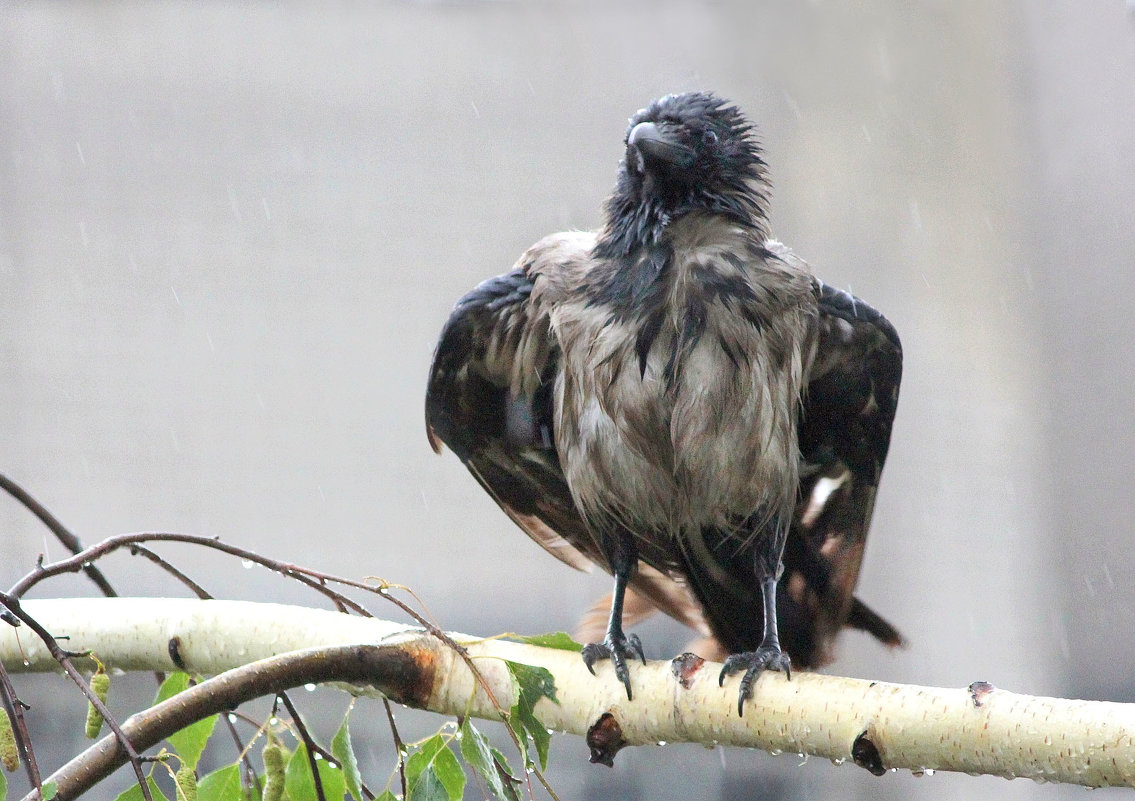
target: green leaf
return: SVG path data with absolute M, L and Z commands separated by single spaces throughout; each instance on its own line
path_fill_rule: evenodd
M 529 644 L 544 647 L 575 652 L 582 652 L 582 645 L 574 640 L 565 632 L 553 632 L 543 634 L 527 636 L 516 636 L 515 640 Z
M 409 801 L 449 801 L 448 792 L 435 771 L 433 765 L 428 765 L 420 775 L 419 779 L 411 788 L 409 792 Z
M 46 782 L 42 784 L 42 797 L 43 801 L 52 801 L 55 797 L 58 790 L 56 782 Z
M 433 761 L 439 751 L 445 748 L 445 742 L 441 735 L 437 734 L 424 742 L 414 750 L 406 761 L 406 773 L 407 787 L 411 790 L 418 781 L 420 777 Z
M 470 718 L 465 718 L 459 733 L 461 754 L 464 759 L 483 780 L 492 799 L 509 800 L 504 782 L 495 763 L 492 748 L 485 736 L 472 725 Z
M 398 801 L 398 798 L 391 791 L 387 790 L 380 795 L 374 801 Z
M 199 780 L 198 785 L 198 801 L 240 801 L 242 793 L 239 767 L 236 763 L 213 771 Z
M 216 714 L 194 723 L 169 736 L 168 741 L 183 763 L 193 767 L 197 765 L 217 722 Z M 169 699 L 188 688 L 190 680 L 189 675 L 183 672 L 176 672 L 169 675 L 159 689 L 154 702 L 155 705 Z
M 524 783 L 522 779 L 514 775 L 506 758 L 497 748 L 491 748 L 495 767 L 505 790 L 508 801 L 522 801 L 521 792 Z
M 140 785 L 134 783 L 125 791 L 118 796 L 114 801 L 144 801 L 144 797 Z M 147 785 L 154 801 L 168 801 L 158 787 L 155 781 L 152 777 L 147 777 Z M 44 801 L 50 801 L 54 796 L 54 787 L 51 796 L 47 795 L 48 784 L 44 784 Z
M 551 735 L 535 716 L 534 707 L 541 698 L 547 698 L 555 703 L 559 703 L 556 697 L 554 680 L 551 673 L 544 668 L 507 661 L 504 661 L 517 686 L 517 700 L 510 713 L 509 724 L 523 743 L 526 735 L 530 736 L 536 749 L 541 769 L 546 769 Z
M 331 752 L 341 767 L 348 791 L 355 801 L 362 801 L 361 787 L 362 781 L 356 757 L 352 746 L 349 729 L 349 710 L 331 743 Z
M 413 801 L 424 799 L 444 801 L 459 801 L 462 797 L 466 780 L 465 775 L 457 759 L 442 736 L 438 734 L 421 744 L 406 762 L 406 775 L 409 798 Z
M 433 764 L 433 769 L 447 792 L 449 801 L 460 801 L 463 795 L 466 779 L 465 774 L 452 750 L 448 746 L 437 754 Z
M 300 742 L 287 765 L 285 775 L 285 792 L 290 801 L 317 801 L 317 796 L 305 745 Z M 316 763 L 323 788 L 326 801 L 341 801 L 346 793 L 346 786 L 342 771 L 338 767 L 333 767 L 325 760 L 317 758 Z

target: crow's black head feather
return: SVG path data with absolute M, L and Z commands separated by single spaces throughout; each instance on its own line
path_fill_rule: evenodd
M 627 151 L 621 163 L 617 185 L 606 206 L 607 223 L 598 243 L 597 255 L 608 257 L 622 256 L 639 246 L 656 244 L 670 222 L 693 211 L 726 216 L 764 235 L 766 190 L 765 165 L 752 127 L 736 106 L 708 91 L 663 96 L 631 117 L 625 140 Z

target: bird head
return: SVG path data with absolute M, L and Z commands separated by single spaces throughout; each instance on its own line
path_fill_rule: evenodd
M 698 212 L 728 216 L 742 225 L 763 226 L 765 193 L 764 163 L 751 126 L 736 106 L 707 91 L 663 96 L 631 117 L 625 138 L 626 154 L 620 165 L 618 184 L 608 203 L 608 232 L 617 239 L 623 253 L 635 245 L 655 242 L 669 222 L 688 213 Z

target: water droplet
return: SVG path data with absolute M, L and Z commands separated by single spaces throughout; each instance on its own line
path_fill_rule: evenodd
M 660 740 L 655 744 L 661 747 L 666 746 L 667 742 L 663 740 Z
M 831 759 L 832 764 L 838 767 L 845 763 L 845 758 L 841 757 Z
M 275 726 L 279 724 L 279 718 L 274 716 L 269 719 L 269 724 L 273 726 Z
M 316 685 L 313 683 L 309 683 L 304 685 L 304 689 L 309 692 L 313 692 L 316 688 Z
M 235 724 L 238 720 L 237 716 L 234 714 L 230 713 L 227 717 L 230 723 L 234 723 Z

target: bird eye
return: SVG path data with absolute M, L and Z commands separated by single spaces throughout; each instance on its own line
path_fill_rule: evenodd
M 703 143 L 710 145 L 716 144 L 718 140 L 718 135 L 713 129 L 707 129 L 703 132 L 702 137 Z

